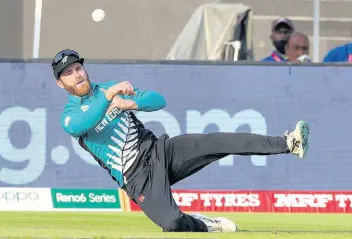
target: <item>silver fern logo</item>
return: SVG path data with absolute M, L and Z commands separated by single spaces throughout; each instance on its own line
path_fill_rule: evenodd
M 67 60 L 68 56 L 65 56 L 64 58 L 63 56 L 62 63 L 64 66 Z
M 84 112 L 88 110 L 89 108 L 89 106 L 87 105 L 83 105 L 82 107 L 81 105 L 81 110 Z
M 108 164 L 113 168 L 117 170 L 122 172 L 126 172 L 130 168 L 137 157 L 138 153 L 139 153 L 138 148 L 138 132 L 137 127 L 133 120 L 128 113 L 124 113 L 125 117 L 121 119 L 116 128 L 114 129 L 115 135 L 111 136 L 112 141 L 116 144 L 113 145 L 109 144 L 108 146 L 114 154 L 107 153 L 107 156 L 112 160 Z

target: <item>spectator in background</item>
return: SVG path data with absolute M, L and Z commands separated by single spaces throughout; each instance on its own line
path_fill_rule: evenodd
M 270 61 L 283 62 L 287 61 L 287 57 L 285 55 L 285 47 L 288 41 L 288 39 L 291 34 L 294 30 L 294 26 L 292 22 L 292 21 L 287 18 L 280 18 L 272 22 L 272 32 L 270 37 L 273 45 L 275 48 L 271 55 L 261 60 L 264 61 Z
M 294 32 L 289 36 L 285 51 L 286 52 L 287 60 L 290 62 L 298 62 L 307 63 L 311 62 L 308 55 L 309 55 L 309 41 L 308 37 L 304 33 L 298 32 Z
M 352 63 L 352 44 L 350 43 L 343 45 L 332 49 L 327 53 L 323 60 L 323 62 L 347 62 Z

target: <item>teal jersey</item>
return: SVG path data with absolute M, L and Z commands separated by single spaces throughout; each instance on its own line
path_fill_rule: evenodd
M 107 113 L 111 101 L 106 100 L 105 93 L 100 89 L 107 89 L 118 82 L 109 82 L 102 84 L 97 84 L 91 83 L 91 94 L 82 98 L 69 95 L 69 103 L 65 106 L 64 111 L 61 116 L 61 125 L 66 132 L 77 139 L 81 139 L 90 152 L 100 161 L 99 163 L 107 169 L 111 175 L 118 183 L 122 187 L 126 182 L 124 175 L 137 159 L 139 153 L 139 144 L 145 134 L 144 126 L 140 123 L 131 110 L 123 110 L 115 108 L 111 112 Z M 143 91 L 135 89 L 136 94 L 132 96 L 123 95 L 122 98 L 134 100 L 138 106 L 138 111 L 145 111 L 149 112 L 161 109 L 166 106 L 166 102 L 163 96 L 156 92 L 150 91 Z

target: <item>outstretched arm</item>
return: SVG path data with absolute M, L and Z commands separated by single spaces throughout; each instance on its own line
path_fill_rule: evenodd
M 108 112 L 115 108 L 126 110 L 132 110 L 143 111 L 147 112 L 156 111 L 165 107 L 166 105 L 166 101 L 164 97 L 160 94 L 154 91 L 142 91 L 136 88 L 131 85 L 133 89 L 133 94 L 119 94 L 115 96 L 108 110 Z M 104 88 L 108 91 L 118 83 L 116 82 L 108 82 L 104 84 Z
M 129 100 L 134 102 L 136 107 L 132 110 L 134 110 L 149 112 L 156 111 L 165 107 L 166 105 L 166 101 L 164 97 L 160 94 L 154 91 L 142 91 L 138 89 L 134 89 L 135 94 L 133 95 L 123 95 L 122 98 L 126 100 Z

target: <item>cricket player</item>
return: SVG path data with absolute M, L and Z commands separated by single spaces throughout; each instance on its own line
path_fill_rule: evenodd
M 292 154 L 300 158 L 306 155 L 308 148 L 309 125 L 303 121 L 298 122 L 294 131 L 290 133 L 286 131 L 283 137 L 276 137 L 245 133 L 218 133 L 182 135 L 170 138 L 165 134 L 158 138 L 139 121 L 133 112 L 138 111 L 150 112 L 160 110 L 166 106 L 165 98 L 157 92 L 139 89 L 127 82 L 110 82 L 99 84 L 91 82 L 83 64 L 85 60 L 74 50 L 63 50 L 56 55 L 52 63 L 53 72 L 58 86 L 69 93 L 69 101 L 62 112 L 61 121 L 63 129 L 70 135 L 76 138 L 81 146 L 90 153 L 95 160 L 104 168 L 133 201 L 138 204 L 143 211 L 151 220 L 165 231 L 184 232 L 232 232 L 237 230 L 236 224 L 227 218 L 209 218 L 199 214 L 186 214 L 181 212 L 173 198 L 170 186 L 197 172 L 209 164 L 228 155 L 259 155 Z

